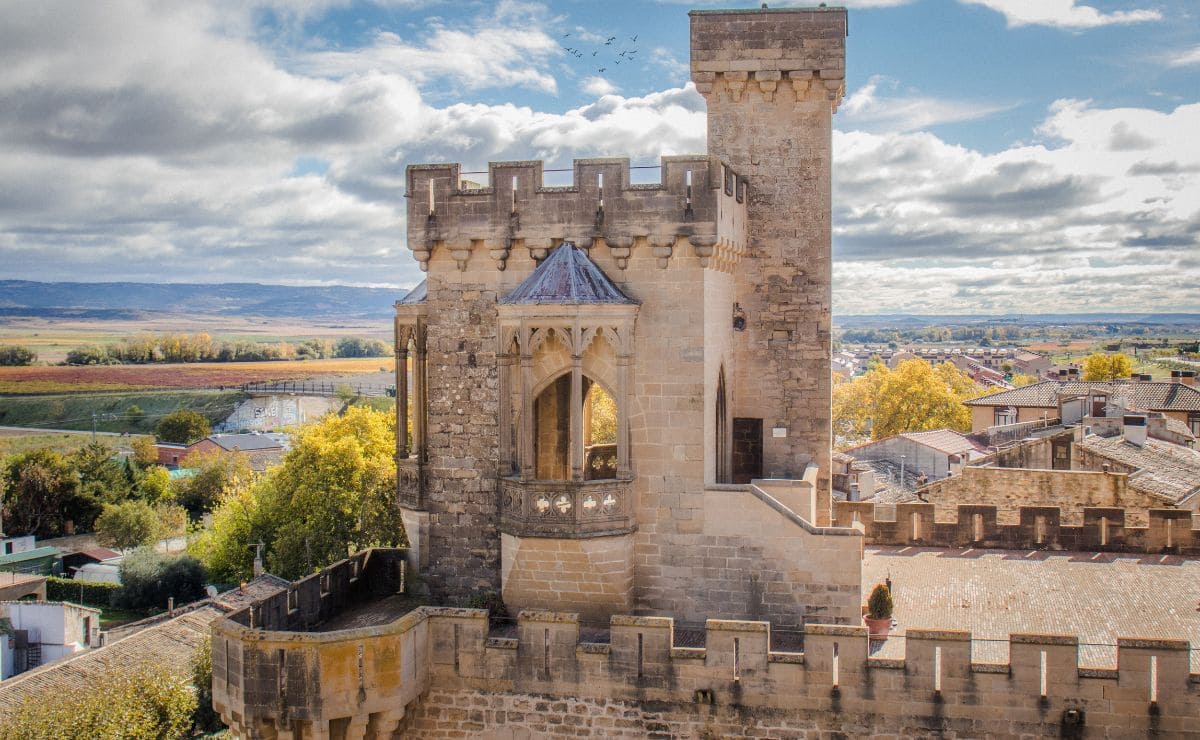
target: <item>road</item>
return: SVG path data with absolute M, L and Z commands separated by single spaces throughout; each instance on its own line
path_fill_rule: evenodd
M 46 428 L 4 426 L 0 425 L 0 435 L 7 433 L 25 434 L 32 433 L 46 434 L 51 433 L 74 434 L 85 434 L 89 435 L 93 434 L 92 430 L 81 430 Z M 96 436 L 113 436 L 117 437 L 128 436 L 138 436 L 125 433 L 97 431 Z

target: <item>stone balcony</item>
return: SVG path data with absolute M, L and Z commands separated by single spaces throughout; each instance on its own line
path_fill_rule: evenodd
M 582 481 L 552 481 L 540 480 L 522 481 L 516 478 L 501 478 L 500 483 L 501 507 L 501 531 L 519 537 L 580 538 L 628 534 L 635 530 L 632 481 L 613 479 Z

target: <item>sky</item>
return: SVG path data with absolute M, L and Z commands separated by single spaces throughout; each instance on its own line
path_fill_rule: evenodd
M 704 102 L 688 79 L 688 8 L 757 6 L 759 2 L 502 2 L 383 0 L 227 0 L 75 2 L 0 0 L 0 279 L 61 281 L 246 282 L 410 287 L 422 277 L 405 244 L 404 166 L 412 163 L 458 161 L 468 170 L 486 169 L 488 160 L 543 159 L 553 168 L 580 157 L 629 156 L 636 165 L 657 165 L 659 155 L 705 151 Z M 847 94 L 834 118 L 833 250 L 835 314 L 898 313 L 1199 312 L 1200 297 L 1200 4 L 1194 0 L 851 0 L 848 5 Z

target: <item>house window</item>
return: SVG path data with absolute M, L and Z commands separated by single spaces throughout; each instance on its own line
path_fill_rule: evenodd
M 1188 425 L 1191 432 L 1195 437 L 1200 437 L 1200 412 L 1190 412 L 1188 415 Z
M 995 409 L 994 421 L 996 426 L 1000 426 L 1017 423 L 1017 412 L 1015 408 L 1011 407 L 999 407 Z

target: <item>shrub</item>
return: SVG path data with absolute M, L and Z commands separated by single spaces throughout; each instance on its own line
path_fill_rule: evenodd
M 195 729 L 204 732 L 215 732 L 223 727 L 220 719 L 213 707 L 212 684 L 212 658 L 211 637 L 206 637 L 192 656 L 190 665 L 192 673 L 191 682 L 196 692 L 197 705 L 193 719 Z
M 0 346 L 0 366 L 25 366 L 32 365 L 37 359 L 36 353 L 26 347 L 9 345 L 7 346 Z
M 48 740 L 94 738 L 122 738 L 128 740 L 167 740 L 185 737 L 191 729 L 198 698 L 185 681 L 164 667 L 147 664 L 110 671 L 103 680 L 81 691 L 62 691 L 60 687 L 50 686 L 22 700 L 0 724 L 0 740 Z
M 51 576 L 47 578 L 47 600 L 52 601 L 64 601 L 104 609 L 112 606 L 121 587 L 117 584 L 89 582 Z
M 883 584 L 877 584 L 871 592 L 868 602 L 868 616 L 873 619 L 882 619 L 891 618 L 893 611 L 893 600 L 889 589 Z
M 166 608 L 169 598 L 174 597 L 176 604 L 183 604 L 203 598 L 205 594 L 204 587 L 206 580 L 204 568 L 196 559 L 188 555 L 172 557 L 158 553 L 148 548 L 140 548 L 125 557 L 120 566 L 122 587 L 117 600 L 119 606 L 131 609 Z

